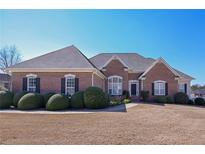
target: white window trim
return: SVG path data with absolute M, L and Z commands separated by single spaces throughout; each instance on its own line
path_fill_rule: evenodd
M 112 84 L 113 82 L 113 78 L 118 78 L 122 80 L 121 87 L 121 92 L 119 95 L 119 93 L 117 94 L 113 94 L 113 86 L 112 89 L 111 95 L 115 96 L 122 95 L 123 85 L 123 78 L 122 77 L 117 75 L 112 75 L 114 76 L 109 76 L 108 79 L 108 94 L 109 92 L 109 86 L 110 82 L 109 84 L 109 79 L 112 79 Z
M 185 93 L 185 84 L 188 84 L 186 83 L 179 83 L 178 86 L 178 92 L 182 92 Z M 180 85 L 183 85 L 183 92 L 182 89 L 180 89 Z
M 37 75 L 35 74 L 28 74 L 26 75 L 27 79 L 29 77 L 37 78 Z
M 31 91 L 28 89 L 30 89 L 34 88 L 35 90 L 31 92 L 35 92 L 37 87 L 36 86 L 38 85 L 32 86 L 30 86 L 29 81 L 31 79 L 36 79 L 37 77 L 37 75 L 35 74 L 28 74 L 27 76 L 26 74 L 27 80 L 27 91 Z
M 75 83 L 76 85 L 75 80 L 75 75 L 71 74 L 68 74 L 64 76 L 65 78 L 65 94 L 69 93 L 68 92 L 68 88 L 74 88 L 74 94 L 75 92 Z M 74 87 L 67 87 L 67 80 L 70 79 L 74 79 Z M 71 95 L 73 95 L 72 93 Z
M 156 80 L 158 81 L 154 81 L 154 95 L 157 96 L 165 96 L 166 94 L 166 81 L 160 80 Z M 156 83 L 164 83 L 164 91 L 165 92 L 161 93 L 161 89 L 163 89 L 163 88 L 159 86 L 158 92 L 160 93 L 155 93 L 155 89 L 156 91 L 155 86 Z
M 73 74 L 67 74 L 63 76 L 66 78 L 75 78 L 75 75 Z
M 129 90 L 130 96 L 139 96 L 139 80 L 129 80 Z M 131 95 L 131 86 L 132 84 L 136 84 L 136 94 L 135 95 Z

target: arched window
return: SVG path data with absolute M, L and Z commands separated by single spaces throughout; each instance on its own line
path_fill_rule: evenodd
M 33 74 L 28 74 L 27 76 L 26 74 L 27 80 L 27 91 L 32 92 L 36 92 L 37 85 L 37 81 L 36 78 L 37 80 L 37 75 Z
M 109 94 L 114 95 L 122 95 L 122 77 L 118 76 L 112 76 L 108 77 L 108 90 Z
M 156 80 L 158 81 L 154 81 L 154 95 L 160 95 L 164 96 L 166 92 L 166 82 L 161 80 Z
M 67 74 L 69 75 L 65 75 L 65 94 L 68 95 L 73 95 L 75 92 L 75 75 L 71 74 Z

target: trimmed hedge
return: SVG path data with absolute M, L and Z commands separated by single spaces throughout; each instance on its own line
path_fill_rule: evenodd
M 162 104 L 167 103 L 167 96 L 156 96 L 155 99 L 156 102 L 159 103 L 164 103 Z
M 24 91 L 22 92 L 16 93 L 14 96 L 13 100 L 13 104 L 16 108 L 19 101 L 24 95 L 28 93 L 29 92 Z
M 200 98 L 195 98 L 195 100 L 194 101 L 196 105 L 205 105 L 205 100 L 204 99 L 199 97 Z
M 21 98 L 18 103 L 17 107 L 19 108 L 17 109 L 24 110 L 28 110 L 40 108 L 43 106 L 43 96 L 37 93 L 30 93 L 26 94 L 22 97 Z
M 172 97 L 168 96 L 167 97 L 167 103 L 174 103 L 174 99 Z
M 10 108 L 10 107 L 13 103 L 13 93 L 12 92 L 4 91 L 0 91 L 0 109 L 6 109 Z
M 195 105 L 194 101 L 190 99 L 188 102 L 189 105 Z
M 174 97 L 175 99 L 175 103 L 178 104 L 187 104 L 189 100 L 189 99 L 188 95 L 182 92 L 177 92 L 179 93 L 176 93 Z
M 123 95 L 125 99 L 129 99 L 130 97 L 129 91 L 125 90 L 123 90 L 123 94 L 121 95 Z
M 84 97 L 83 99 L 84 95 L 84 92 L 83 91 L 80 91 L 76 92 L 76 93 L 72 95 L 71 100 L 71 107 L 74 108 L 84 108 L 85 104 L 84 106 Z
M 107 93 L 105 93 L 106 102 L 107 102 L 109 106 L 110 103 L 110 95 Z
M 143 101 L 147 101 L 149 97 L 149 91 L 141 91 L 140 93 L 140 97 L 142 100 Z
M 51 96 L 48 101 L 46 105 L 46 110 L 52 111 L 61 110 L 67 109 L 69 106 L 69 99 L 67 97 L 60 94 L 56 94 L 52 96 Z
M 44 101 L 44 105 L 45 107 L 50 97 L 56 94 L 57 93 L 52 92 L 48 92 L 50 93 L 47 93 L 43 95 Z
M 109 102 L 107 100 L 106 95 L 101 88 L 95 87 L 90 87 L 86 89 L 84 93 L 84 101 L 85 105 L 87 108 L 96 109 L 104 108 L 109 106 Z

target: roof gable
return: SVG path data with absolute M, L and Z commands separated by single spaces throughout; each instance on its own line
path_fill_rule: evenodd
M 60 69 L 67 68 L 79 68 L 84 69 L 95 68 L 93 64 L 81 53 L 79 49 L 72 45 L 72 46 L 67 47 L 54 51 L 38 57 L 28 60 L 12 66 L 7 69 L 12 68 L 12 69 L 19 68 L 32 68 L 37 69 L 62 68 Z
M 171 67 L 164 59 L 160 57 L 160 58 L 155 61 L 139 78 L 140 79 L 142 79 L 155 65 L 161 62 L 162 63 L 177 77 L 189 79 L 191 80 L 194 79 L 194 78 L 179 71 Z
M 90 61 L 100 70 L 109 63 L 115 57 L 121 61 L 121 64 L 122 62 L 124 66 L 131 70 L 133 70 L 137 72 L 144 72 L 155 60 L 151 58 L 146 58 L 136 53 L 101 53 L 103 54 L 99 54 L 91 58 L 90 57 Z
M 116 55 L 113 55 L 100 69 L 102 69 L 106 67 L 110 62 L 114 60 L 118 60 L 124 67 L 128 68 L 127 64 L 120 58 Z

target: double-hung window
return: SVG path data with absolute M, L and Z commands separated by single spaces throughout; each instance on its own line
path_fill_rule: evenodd
M 181 92 L 185 93 L 185 84 L 180 83 L 179 86 L 179 87 L 178 91 Z
M 167 82 L 163 81 L 158 80 L 160 81 L 155 81 L 154 84 L 154 95 L 160 95 L 164 96 L 165 94 L 165 83 Z
M 110 76 L 108 79 L 108 88 L 109 94 L 114 95 L 122 95 L 122 77 L 118 76 Z
M 36 80 L 37 76 L 35 75 L 28 75 L 27 78 L 27 91 L 32 92 L 36 92 L 37 84 Z
M 68 95 L 73 95 L 75 92 L 75 75 L 73 75 L 69 74 L 71 75 L 66 75 L 65 78 L 65 94 Z

